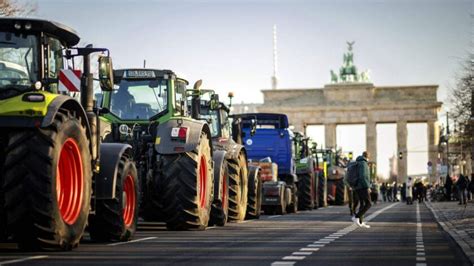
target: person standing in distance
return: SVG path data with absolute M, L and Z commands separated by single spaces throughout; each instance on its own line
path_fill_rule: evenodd
M 362 155 L 357 157 L 356 161 L 358 162 L 358 172 L 359 170 L 358 181 L 355 190 L 358 196 L 360 204 L 361 205 L 358 212 L 356 214 L 351 220 L 359 226 L 366 228 L 370 228 L 370 225 L 366 224 L 363 220 L 365 213 L 369 210 L 372 205 L 370 199 L 370 180 L 368 163 L 369 157 L 369 152 L 364 151 Z

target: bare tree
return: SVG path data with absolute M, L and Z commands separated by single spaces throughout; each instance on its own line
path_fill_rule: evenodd
M 474 97 L 474 53 L 471 53 L 462 66 L 462 70 L 457 79 L 456 86 L 451 93 L 450 101 L 453 107 L 452 114 L 452 118 L 456 121 L 457 127 L 457 131 L 456 138 L 453 140 L 465 151 L 471 150 L 471 158 L 474 158 L 474 103 L 473 105 Z
M 35 13 L 37 9 L 37 4 L 35 3 L 29 3 L 21 4 L 16 1 L 12 0 L 0 0 L 0 16 L 7 17 L 27 17 Z

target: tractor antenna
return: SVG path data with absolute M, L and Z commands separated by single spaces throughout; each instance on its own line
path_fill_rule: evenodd
M 272 88 L 273 90 L 277 89 L 278 81 L 277 75 L 278 63 L 277 58 L 278 60 L 277 47 L 277 26 L 275 25 L 273 25 L 273 75 L 271 80 L 272 82 Z
M 144 58 L 143 63 L 143 68 L 146 68 L 146 60 Z

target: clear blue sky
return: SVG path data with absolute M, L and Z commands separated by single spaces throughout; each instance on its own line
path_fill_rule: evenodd
M 74 28 L 78 31 L 84 42 L 109 48 L 113 54 L 115 67 L 141 67 L 145 58 L 149 67 L 172 69 L 192 83 L 202 77 L 205 88 L 212 88 L 223 94 L 233 90 L 237 102 L 262 102 L 261 89 L 271 87 L 270 78 L 272 74 L 272 27 L 275 23 L 278 28 L 279 76 L 281 88 L 323 87 L 330 80 L 329 69 L 339 69 L 346 46 L 346 41 L 354 41 L 355 64 L 362 70 L 370 69 L 372 80 L 376 86 L 391 85 L 436 84 L 440 85 L 439 100 L 445 101 L 450 87 L 454 86 L 454 78 L 472 46 L 473 34 L 473 1 L 450 0 L 352 1 L 283 0 L 241 1 L 234 0 L 182 1 L 66 0 L 39 0 L 37 16 L 61 22 Z M 386 173 L 388 169 L 387 156 L 393 153 L 393 137 L 389 145 L 379 148 L 380 171 Z M 408 174 L 426 171 L 426 154 L 412 154 L 421 157 L 410 161 Z M 409 135 L 426 138 L 426 130 L 415 127 Z M 363 150 L 364 140 L 344 149 Z M 341 128 L 341 141 L 355 136 Z M 379 136 L 393 135 L 393 129 L 380 129 Z M 360 130 L 360 139 L 365 139 L 365 130 Z
M 144 58 L 150 67 L 173 69 L 191 82 L 202 77 L 207 87 L 214 88 L 223 93 L 231 90 L 235 92 L 237 101 L 262 102 L 262 96 L 257 92 L 263 88 L 269 88 L 272 71 L 272 24 L 278 25 L 278 38 L 280 87 L 321 87 L 329 81 L 329 69 L 339 69 L 347 41 L 356 41 L 354 48 L 356 65 L 361 69 L 370 69 L 373 82 L 378 85 L 421 84 L 440 84 L 440 100 L 445 99 L 447 87 L 453 84 L 452 78 L 459 68 L 459 62 L 466 57 L 473 32 L 472 27 L 473 1 L 448 0 L 442 1 L 297 1 L 244 1 L 230 0 L 186 1 L 62 0 L 38 0 L 38 16 L 63 22 L 77 30 L 85 41 L 110 48 L 117 67 L 141 66 Z

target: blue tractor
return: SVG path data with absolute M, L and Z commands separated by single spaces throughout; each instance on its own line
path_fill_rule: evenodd
M 241 120 L 242 136 L 243 142 L 247 151 L 250 166 L 256 166 L 260 167 L 260 176 L 263 182 L 263 192 L 262 209 L 265 214 L 276 214 L 295 213 L 298 208 L 298 202 L 297 187 L 298 177 L 296 173 L 296 162 L 294 144 L 294 134 L 289 128 L 288 117 L 284 114 L 261 113 L 237 114 L 236 116 Z

